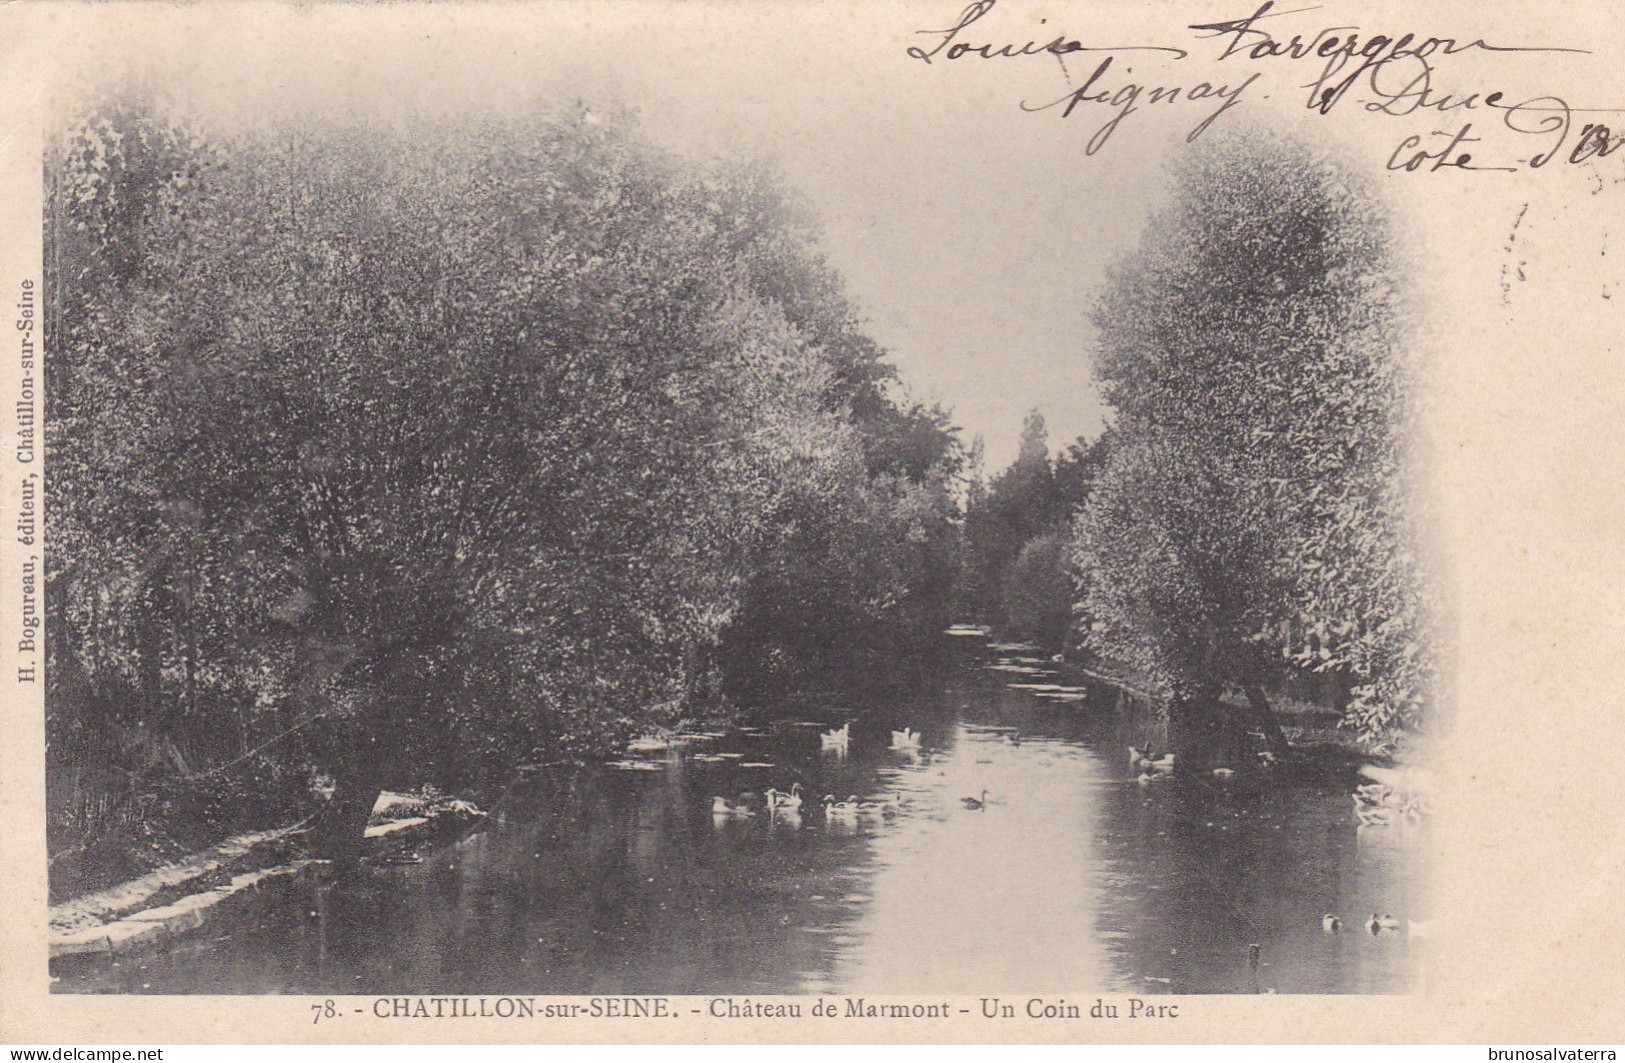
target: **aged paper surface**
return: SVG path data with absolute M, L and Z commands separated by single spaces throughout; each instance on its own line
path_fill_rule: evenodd
M 564 3 L 540 5 L 12 5 L 0 14 L 4 450 L 3 668 L 0 1037 L 11 1043 L 602 1041 L 1219 1042 L 1235 1041 L 1597 1043 L 1621 1038 L 1621 778 L 1622 374 L 1616 343 L 1622 256 L 1614 232 L 1625 192 L 1621 14 L 1609 5 L 1126 3 Z M 478 358 L 525 323 L 475 314 L 492 293 L 566 274 L 597 268 L 539 237 L 495 236 L 497 267 L 415 236 L 446 225 L 446 247 L 535 206 L 498 179 L 414 212 L 402 173 L 448 174 L 502 124 L 567 113 L 588 145 L 602 122 L 684 175 L 759 158 L 809 219 L 820 252 L 911 396 L 950 407 L 964 443 L 985 434 L 989 476 L 1015 461 L 1022 414 L 1041 407 L 1053 451 L 1112 422 L 1099 352 L 1133 325 L 1090 315 L 1097 302 L 1134 308 L 1177 348 L 1178 301 L 1309 349 L 1325 321 L 1383 332 L 1360 308 L 1406 315 L 1387 342 L 1414 374 L 1416 512 L 1443 677 L 1398 769 L 1428 781 L 1419 839 L 1387 851 L 1402 810 L 1361 802 L 1352 766 L 1328 827 L 1270 759 L 1195 773 L 1118 764 L 1124 726 L 951 715 L 921 740 L 898 716 L 810 716 L 831 736 L 805 753 L 806 781 L 917 779 L 893 809 L 808 789 L 806 820 L 734 791 L 790 786 L 792 774 L 710 785 L 749 752 L 656 757 L 677 798 L 632 797 L 639 761 L 554 834 L 526 832 L 524 804 L 492 809 L 492 827 L 442 848 L 363 858 L 370 894 L 307 867 L 222 916 L 170 914 L 147 946 L 72 953 L 52 918 L 49 879 L 85 862 L 47 848 L 46 738 L 47 510 L 62 496 L 89 514 L 143 497 L 176 537 L 210 525 L 214 453 L 253 454 L 226 437 L 152 467 L 151 428 L 214 414 L 185 390 L 145 392 L 119 374 L 145 352 L 268 348 L 305 313 L 311 392 L 352 386 L 325 369 L 370 342 L 406 376 L 465 364 L 389 347 L 409 327 Z M 73 303 L 46 288 L 46 247 L 69 247 L 107 168 L 162 140 L 133 126 L 88 133 L 106 159 L 56 155 L 74 113 L 158 98 L 217 154 L 165 140 L 182 164 L 145 163 L 173 209 L 171 260 L 140 244 L 114 195 L 101 254 L 147 256 L 141 300 Z M 561 169 L 568 137 L 511 163 L 512 187 L 552 196 L 541 174 L 587 175 L 539 213 L 578 211 L 574 241 L 634 225 L 609 278 L 578 289 L 582 321 L 654 322 L 705 277 L 673 277 L 679 193 L 602 162 Z M 46 372 L 67 306 L 113 307 L 82 343 L 134 397 L 80 423 L 107 451 L 48 450 Z M 1355 252 L 1299 302 L 1302 260 L 1270 249 L 1304 237 L 1239 209 L 1310 187 L 1334 204 L 1356 197 L 1355 222 L 1309 196 L 1306 248 L 1355 246 L 1375 210 L 1395 266 L 1373 281 Z M 113 512 L 61 549 L 95 553 L 94 526 L 144 542 L 111 569 L 146 574 L 156 596 L 128 599 L 129 625 L 212 593 L 164 568 L 134 511 Z M 1290 844 L 1211 840 L 1169 807 L 1245 781 L 1267 820 Z M 199 713 L 238 641 L 211 656 L 165 627 L 152 681 Z M 231 758 L 159 744 L 153 771 L 189 780 L 268 757 L 251 720 Z M 788 368 L 733 389 L 743 423 L 789 432 Z M 200 160 L 242 216 L 188 230 L 187 166 Z M 1237 158 L 1248 183 L 1213 185 L 1210 215 L 1175 177 L 1190 158 Z M 1134 710 L 1061 681 L 1029 684 L 1055 714 Z M 347 230 L 335 188 L 364 201 L 374 165 L 387 232 Z M 433 403 L 362 420 L 382 441 L 448 422 Z M 249 434 L 262 429 L 241 380 L 196 376 Z M 326 274 L 347 242 L 416 248 L 422 263 L 365 260 Z M 456 337 L 412 310 L 442 268 Z M 668 341 L 634 336 L 599 409 Z M 788 447 L 817 451 L 845 431 L 809 415 Z M 590 854 L 551 877 L 525 869 L 549 845 Z M 1185 283 L 1114 290 L 1112 262 Z M 1410 910 L 1309 910 L 1377 892 Z M 501 437 L 498 398 L 457 439 Z M 366 463 L 376 443 L 358 427 L 337 460 Z M 269 497 L 278 487 L 249 460 L 231 476 Z M 480 975 L 457 938 L 473 935 L 500 977 Z M 373 682 L 386 701 L 416 686 L 404 670 Z M 582 458 L 557 484 L 620 474 Z M 72 631 L 115 674 L 122 649 Z M 202 583 L 260 572 L 246 552 Z M 832 882 L 840 912 L 809 929 L 815 908 Z M 670 501 L 640 485 L 620 515 Z M 327 276 L 352 277 L 354 302 L 327 298 Z M 604 434 L 604 454 L 660 439 Z M 430 493 L 431 480 L 406 480 L 391 504 Z M 1354 624 L 1363 634 L 1389 618 L 1375 605 Z M 704 575 L 659 569 L 651 587 Z M 427 781 L 386 777 L 367 796 Z M 743 310 L 728 328 L 770 328 Z M 57 264 L 53 284 L 89 283 Z

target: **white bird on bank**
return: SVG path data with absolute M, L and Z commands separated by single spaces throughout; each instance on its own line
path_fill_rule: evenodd
M 850 737 L 850 721 L 840 728 L 821 733 L 820 740 L 822 750 L 845 753 L 849 747 Z

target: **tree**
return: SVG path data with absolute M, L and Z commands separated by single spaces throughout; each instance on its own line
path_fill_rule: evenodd
M 1105 465 L 1111 449 L 1112 434 L 1109 428 L 1093 441 L 1080 437 L 1056 457 L 1052 475 L 1054 503 L 1053 518 L 1060 525 L 1070 524 L 1072 518 L 1087 500 Z
M 1005 608 L 1011 634 L 1048 648 L 1059 649 L 1065 647 L 1071 617 L 1073 584 L 1067 555 L 1068 535 L 1065 526 L 1058 526 L 1036 536 L 1025 543 L 1012 564 L 1007 582 Z
M 752 598 L 786 573 L 780 543 L 824 522 L 840 532 L 818 563 L 855 565 L 862 575 L 830 586 L 860 604 L 880 593 L 888 621 L 921 622 L 895 603 L 946 599 L 924 559 L 949 526 L 945 487 L 957 452 L 942 412 L 896 404 L 881 351 L 862 337 L 836 285 L 759 175 L 695 171 L 641 145 L 628 121 L 586 111 L 395 132 L 341 127 L 218 135 L 118 99 L 69 126 L 53 156 L 52 288 L 63 311 L 47 429 L 54 460 L 51 675 L 60 728 L 98 728 L 116 711 L 174 755 L 165 769 L 186 779 L 301 749 L 340 780 L 332 838 L 348 840 L 393 772 L 451 784 L 497 774 L 516 761 L 605 751 L 640 729 L 675 722 L 707 687 L 716 644 Z M 204 773 L 194 764 L 221 720 L 235 720 L 239 742 Z
M 1055 508 L 1053 476 L 1048 454 L 1047 431 L 1042 413 L 1034 408 L 1024 416 L 1017 458 L 987 487 L 985 498 L 973 499 L 966 515 L 965 533 L 967 578 L 982 596 L 980 615 L 1002 626 L 1007 624 L 1006 592 L 1011 567 L 1024 544 L 1051 525 Z
M 1074 548 L 1090 649 L 1137 665 L 1167 690 L 1189 720 L 1212 726 L 1228 715 L 1219 698 L 1228 690 L 1245 691 L 1256 721 L 1281 745 L 1265 691 L 1282 655 L 1319 670 L 1345 670 L 1359 682 L 1347 720 L 1373 742 L 1419 722 L 1432 676 L 1426 581 L 1414 546 L 1413 489 L 1405 456 L 1411 416 L 1404 338 L 1409 312 L 1400 294 L 1389 225 L 1374 194 L 1333 161 L 1296 142 L 1219 139 L 1187 154 L 1177 175 L 1173 198 L 1149 225 L 1140 245 L 1115 271 L 1095 313 L 1101 341 L 1095 369 L 1118 416 L 1106 470 L 1076 526 Z

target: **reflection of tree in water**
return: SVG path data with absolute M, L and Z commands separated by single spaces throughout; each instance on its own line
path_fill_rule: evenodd
M 1357 839 L 1347 807 L 1351 777 L 1342 769 L 1237 776 L 1224 784 L 1190 775 L 1143 789 L 1132 780 L 1109 699 L 1057 706 L 1007 688 L 1001 673 L 920 704 L 894 704 L 867 727 L 855 727 L 852 755 L 839 762 L 818 752 L 815 729 L 791 729 L 738 744 L 776 767 L 764 774 L 689 759 L 656 772 L 551 771 L 528 779 L 492 808 L 485 830 L 412 866 L 370 864 L 267 892 L 211 928 L 187 951 L 65 985 L 149 984 L 161 991 L 462 992 L 863 992 L 882 985 L 960 986 L 986 967 L 1041 992 L 1117 989 L 1126 992 L 1392 992 L 1410 985 L 1417 953 L 1400 934 L 1373 938 L 1359 926 L 1372 910 L 1414 919 L 1416 851 L 1389 832 Z M 910 795 L 894 817 L 830 827 L 811 809 L 797 829 L 766 816 L 716 821 L 709 798 L 795 778 L 813 794 Z M 906 723 L 922 730 L 923 756 L 907 759 L 884 748 L 889 729 Z M 995 792 L 987 810 L 964 811 L 958 799 L 987 785 Z M 962 725 L 1019 727 L 1019 746 Z M 1343 917 L 1344 933 L 1327 937 L 1319 922 L 1328 911 Z M 1248 944 L 1260 945 L 1259 967 L 1248 968 Z
M 1195 777 L 1142 787 L 1128 782 L 1112 791 L 1105 820 L 1116 856 L 1110 873 L 1128 902 L 1104 911 L 1102 929 L 1108 931 L 1128 980 L 1152 992 L 1402 992 L 1413 976 L 1417 958 L 1409 943 L 1391 935 L 1373 941 L 1361 926 L 1373 911 L 1411 912 L 1419 901 L 1417 852 L 1358 840 L 1347 811 L 1351 772 L 1333 769 L 1211 782 Z M 1327 935 L 1321 923 L 1325 914 L 1341 917 L 1343 933 Z M 1251 964 L 1248 945 L 1260 945 L 1257 966 Z

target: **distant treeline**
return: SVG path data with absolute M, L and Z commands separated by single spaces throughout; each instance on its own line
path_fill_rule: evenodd
M 1412 460 L 1415 357 L 1409 348 L 1411 312 L 1388 220 L 1371 190 L 1335 163 L 1293 142 L 1215 139 L 1183 156 L 1170 201 L 1153 217 L 1139 247 L 1119 263 L 1095 302 L 1095 374 L 1115 415 L 1106 432 L 1049 460 L 1041 415 L 1029 414 L 1015 463 L 984 486 L 978 441 L 972 444 L 960 606 L 1015 634 L 1126 666 L 1167 697 L 1182 725 L 1215 731 L 1262 730 L 1277 748 L 1284 743 L 1269 698 L 1295 675 L 1335 678 L 1345 723 L 1372 747 L 1386 747 L 1421 727 L 1438 694 L 1437 603 L 1419 543 L 1420 503 Z
M 908 674 L 907 663 L 937 643 L 954 578 L 960 450 L 943 411 L 908 402 L 814 246 L 815 232 L 770 178 L 748 166 L 700 169 L 647 147 L 628 119 L 586 111 L 391 130 L 322 125 L 211 129 L 126 95 L 68 119 L 48 154 L 49 734 L 53 852 L 88 844 L 117 819 L 223 823 L 250 803 L 303 794 L 314 769 L 335 777 L 348 831 L 382 784 L 464 785 L 513 765 L 606 751 L 647 728 L 782 693 Z

